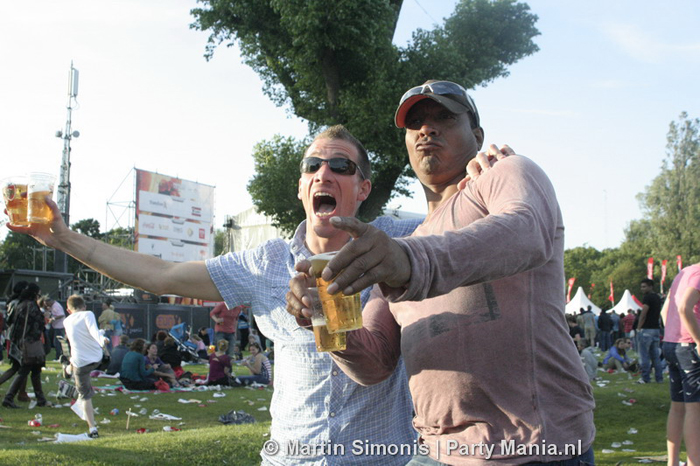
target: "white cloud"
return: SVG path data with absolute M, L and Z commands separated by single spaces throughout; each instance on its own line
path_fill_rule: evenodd
M 557 117 L 573 118 L 579 116 L 579 113 L 569 110 L 558 110 L 540 109 L 536 109 L 510 108 L 509 111 L 516 113 Z
M 647 63 L 656 64 L 678 59 L 682 57 L 683 61 L 690 60 L 700 60 L 700 42 L 696 43 L 684 43 L 679 44 L 665 43 L 661 41 L 639 26 L 635 25 L 620 23 L 609 23 L 604 26 L 605 32 L 615 44 L 623 50 L 626 54 L 639 61 Z
M 627 88 L 633 86 L 633 84 L 627 81 L 621 80 L 610 79 L 608 80 L 596 80 L 591 83 L 591 87 L 598 89 L 614 90 Z

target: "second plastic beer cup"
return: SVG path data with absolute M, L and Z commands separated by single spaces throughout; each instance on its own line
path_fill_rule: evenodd
M 362 314 L 361 301 L 359 292 L 349 296 L 345 296 L 341 291 L 334 295 L 327 294 L 326 288 L 333 282 L 324 281 L 321 277 L 321 272 L 336 253 L 332 252 L 312 256 L 310 259 L 316 280 L 319 295 L 327 325 L 328 332 L 332 334 L 337 332 L 354 330 L 362 328 Z
M 52 196 L 55 182 L 55 176 L 47 173 L 30 173 L 28 183 L 28 221 L 31 223 L 41 223 L 45 224 L 51 222 L 53 217 L 51 210 L 45 201 L 45 196 Z
M 317 352 L 341 351 L 346 349 L 346 332 L 329 333 L 327 327 L 320 300 L 316 289 L 308 289 L 312 299 L 312 315 L 311 319 Z
M 1 187 L 5 204 L 10 220 L 10 224 L 18 226 L 21 225 L 29 225 L 27 213 L 28 206 L 27 187 L 27 176 L 14 176 L 2 180 Z

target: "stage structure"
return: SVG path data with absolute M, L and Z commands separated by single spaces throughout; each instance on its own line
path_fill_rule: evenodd
M 136 200 L 135 251 L 155 256 L 170 262 L 200 261 L 213 257 L 214 246 L 213 216 L 215 187 L 143 170 L 136 169 Z

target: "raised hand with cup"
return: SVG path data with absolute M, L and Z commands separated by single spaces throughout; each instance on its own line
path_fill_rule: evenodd
M 47 224 L 51 222 L 53 218 L 52 210 L 47 204 L 45 198 L 52 196 L 56 177 L 46 173 L 31 173 L 27 175 L 13 176 L 3 179 L 1 186 L 6 209 L 11 226 L 28 226 L 34 223 Z

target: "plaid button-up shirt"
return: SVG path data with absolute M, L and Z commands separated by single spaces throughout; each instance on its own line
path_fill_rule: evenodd
M 312 255 L 305 245 L 306 225 L 303 221 L 290 242 L 279 239 L 270 241 L 254 249 L 220 256 L 207 261 L 207 268 L 220 293 L 229 307 L 248 302 L 258 325 L 264 335 L 274 341 L 275 349 L 274 379 L 275 387 L 270 409 L 272 417 L 270 443 L 261 453 L 263 464 L 284 465 L 298 464 L 313 465 L 373 464 L 380 465 L 402 465 L 411 459 L 416 437 L 411 425 L 412 405 L 404 367 L 402 361 L 392 376 L 383 382 L 369 387 L 360 386 L 343 373 L 328 354 L 316 352 L 313 333 L 298 326 L 296 321 L 286 310 L 285 295 L 289 289 L 288 282 L 295 275 L 294 264 Z M 421 220 L 399 220 L 381 216 L 371 224 L 393 237 L 407 236 L 416 228 Z M 402 449 L 399 455 L 385 457 L 383 447 L 390 453 Z M 363 306 L 369 295 L 368 288 L 362 292 Z

